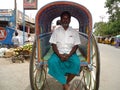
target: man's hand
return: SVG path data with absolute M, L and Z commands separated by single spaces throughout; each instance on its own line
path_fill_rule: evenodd
M 64 61 L 68 60 L 69 56 L 68 54 L 60 54 L 60 58 L 63 62 Z
M 60 59 L 63 61 L 69 60 L 68 59 L 71 55 L 75 53 L 78 47 L 78 45 L 75 45 L 72 49 L 69 54 L 59 54 Z

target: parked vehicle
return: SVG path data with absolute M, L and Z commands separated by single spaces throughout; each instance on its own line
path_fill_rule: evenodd
M 116 43 L 114 35 L 113 37 L 110 37 L 109 40 L 109 44 L 111 45 L 115 45 Z
M 98 44 L 99 43 L 103 43 L 103 42 L 105 38 L 101 36 L 98 36 L 97 39 Z
M 73 2 L 67 1 L 55 1 L 57 2 L 53 2 L 46 5 L 39 10 L 36 16 L 35 29 L 36 31 L 35 40 L 33 44 L 32 55 L 31 53 L 30 64 L 30 83 L 32 90 L 43 90 L 48 89 L 44 86 L 46 86 L 51 90 L 55 90 L 48 87 L 50 84 L 47 82 L 48 80 L 49 75 L 47 71 L 48 71 L 47 63 L 48 59 L 44 59 L 45 56 L 48 57 L 51 55 L 52 49 L 51 51 L 51 46 L 49 42 L 50 37 L 52 32 L 50 31 L 51 29 L 51 23 L 56 17 L 60 17 L 60 13 L 64 12 L 62 11 L 67 11 L 71 12 L 71 16 L 75 17 L 78 21 L 80 26 L 82 22 L 83 25 L 81 26 L 84 28 L 79 28 L 79 32 L 81 44 L 78 47 L 78 52 L 80 59 L 82 55 L 84 57 L 86 58 L 82 59 L 81 60 L 81 65 L 80 63 L 81 68 L 79 76 L 77 82 L 75 79 L 71 85 L 73 85 L 71 89 L 72 90 L 99 90 L 100 70 L 100 59 L 98 46 L 94 36 L 92 33 L 92 17 L 88 9 L 82 5 Z M 80 51 L 84 52 L 84 55 L 82 52 L 80 55 Z M 88 28 L 88 31 L 86 31 L 86 28 Z M 45 14 L 50 14 L 48 15 Z M 79 87 L 80 85 L 80 89 Z M 84 30 L 81 30 L 82 29 Z

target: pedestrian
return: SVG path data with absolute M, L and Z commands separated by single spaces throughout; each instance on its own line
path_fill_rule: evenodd
M 52 32 L 61 25 L 61 21 L 59 20 L 57 20 L 56 23 L 57 24 L 53 27 Z
M 75 76 L 79 74 L 80 70 L 80 60 L 76 53 L 77 48 L 78 50 L 78 46 L 81 42 L 80 43 L 80 39 L 78 31 L 74 30 L 73 28 L 69 26 L 71 19 L 71 15 L 68 11 L 64 11 L 61 15 L 60 17 L 61 25 L 57 28 L 56 28 L 52 34 L 50 39 L 49 42 L 51 43 L 52 47 L 52 48 L 54 52 L 51 56 L 48 61 L 48 66 L 49 70 L 48 73 L 61 83 L 63 86 L 63 90 L 70 90 L 69 88 L 70 82 Z M 66 77 L 67 75 L 67 79 Z
M 61 20 L 57 20 L 56 23 L 56 25 L 61 25 Z
M 56 23 L 56 25 L 54 29 L 59 28 L 57 27 L 61 26 L 61 20 L 57 20 Z
M 32 42 L 32 39 L 31 34 L 28 34 L 28 42 Z
M 15 31 L 15 36 L 13 36 L 12 41 L 15 48 L 20 46 L 20 38 L 17 31 Z

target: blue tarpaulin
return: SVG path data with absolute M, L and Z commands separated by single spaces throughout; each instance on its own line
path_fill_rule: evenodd
M 12 40 L 13 34 L 15 31 L 13 28 L 7 27 L 5 29 L 7 33 L 7 35 L 5 39 L 0 41 L 0 42 L 3 46 L 4 44 L 7 45 L 12 45 L 13 44 Z

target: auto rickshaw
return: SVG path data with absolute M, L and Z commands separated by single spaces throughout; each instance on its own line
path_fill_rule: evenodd
M 99 89 L 100 71 L 100 62 L 98 45 L 97 44 L 94 36 L 92 33 L 92 18 L 91 14 L 87 8 L 77 3 L 69 1 L 54 1 L 56 2 L 52 2 L 42 7 L 37 13 L 35 20 L 35 29 L 36 33 L 35 40 L 33 46 L 32 53 L 30 61 L 30 82 L 32 90 L 61 90 L 59 88 L 55 89 L 55 87 L 51 85 L 48 79 L 51 78 L 47 72 L 48 70 L 47 64 L 47 60 L 50 56 L 53 51 L 52 52 L 51 46 L 49 42 L 50 37 L 52 33 L 51 29 L 52 21 L 56 18 L 60 16 L 61 12 L 65 11 L 69 11 L 73 17 L 77 19 L 79 23 L 79 33 L 82 44 L 79 45 L 78 53 L 77 53 L 81 59 L 81 66 L 80 75 L 75 77 L 77 77 L 77 79 L 73 80 L 71 84 L 71 90 L 97 90 Z M 56 82 L 55 80 L 55 84 L 57 85 Z M 49 87 L 53 87 L 52 89 Z M 52 83 L 54 82 L 52 81 L 51 81 Z M 79 52 L 81 51 L 82 53 Z

